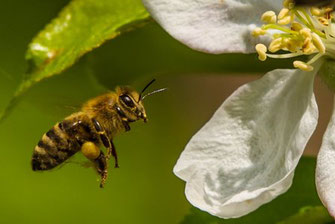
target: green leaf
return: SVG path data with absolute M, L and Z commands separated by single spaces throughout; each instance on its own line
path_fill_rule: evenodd
M 61 11 L 58 17 L 51 21 L 33 40 L 29 45 L 26 55 L 26 59 L 29 64 L 28 71 L 23 81 L 16 91 L 8 107 L 0 118 L 13 108 L 19 96 L 35 83 L 45 78 L 58 74 L 73 64 L 79 58 L 86 53 L 99 46 L 107 40 L 112 39 L 124 32 L 131 30 L 139 26 L 146 24 L 151 18 L 143 6 L 140 0 L 73 0 Z
M 296 220 L 299 218 L 305 218 L 309 217 L 310 220 L 326 220 L 326 222 L 313 222 L 316 224 L 325 224 L 331 223 L 332 219 L 328 214 L 326 210 L 321 208 L 322 205 L 316 192 L 315 185 L 315 165 L 316 163 L 315 158 L 303 157 L 300 161 L 296 170 L 293 184 L 291 188 L 285 193 L 269 203 L 265 204 L 255 211 L 243 217 L 235 219 L 221 219 L 199 210 L 193 207 L 190 214 L 185 217 L 181 224 L 256 224 L 262 224 L 277 223 L 283 220 L 286 221 L 278 224 L 303 223 L 309 223 L 305 222 L 291 222 L 291 220 Z M 315 209 L 307 209 L 299 210 L 302 208 L 307 207 L 311 208 L 312 207 Z M 320 215 L 317 211 L 321 211 Z
M 28 77 L 18 90 L 18 94 L 35 82 L 58 73 L 70 66 L 81 56 L 94 48 L 99 47 L 104 41 L 114 38 L 122 33 L 142 24 L 149 19 L 149 15 L 142 5 L 140 0 L 80 0 L 74 0 L 60 12 L 59 16 L 55 19 L 42 31 L 37 35 L 29 45 L 26 57 L 30 64 Z
M 309 224 L 323 224 L 334 223 L 334 222 L 333 218 L 329 215 L 327 209 L 326 209 L 322 206 L 317 206 L 313 207 L 311 206 L 307 206 L 309 207 L 304 207 L 300 209 L 298 213 L 276 224 L 294 224 L 298 223 Z
M 323 64 L 320 70 L 320 72 L 319 74 L 321 78 L 332 91 L 335 91 L 335 61 L 330 59 L 327 59 Z

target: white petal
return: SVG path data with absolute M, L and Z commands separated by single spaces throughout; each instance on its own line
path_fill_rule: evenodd
M 251 31 L 257 26 L 261 25 L 260 17 L 266 11 L 271 10 L 279 12 L 282 4 L 282 0 L 194 0 L 142 0 L 144 4 L 155 20 L 168 32 L 175 38 L 185 44 L 194 49 L 211 53 L 240 52 L 248 53 L 255 51 L 254 47 L 260 40 L 251 36 Z
M 214 215 L 224 218 L 240 217 L 256 209 L 263 204 L 268 202 L 288 190 L 292 182 L 293 173 L 306 144 L 315 129 L 317 122 L 318 112 L 313 91 L 313 83 L 315 72 L 305 72 L 298 70 L 281 69 L 272 71 L 260 79 L 239 88 L 227 99 L 203 128 L 197 133 L 192 138 L 181 155 L 174 169 L 175 174 L 187 182 L 186 187 L 186 196 L 193 205 Z
M 334 108 L 332 117 L 325 133 L 323 139 L 322 145 L 318 155 L 317 161 L 316 174 L 316 184 L 318 193 L 320 198 L 324 205 L 328 210 L 330 214 L 335 218 L 335 102 L 333 106 Z

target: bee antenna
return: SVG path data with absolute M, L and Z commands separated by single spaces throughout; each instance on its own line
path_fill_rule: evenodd
M 154 82 L 155 82 L 155 79 L 152 80 L 144 87 L 139 95 L 139 99 L 138 102 L 143 99 L 142 96 L 142 95 L 147 88 Z
M 145 95 L 141 98 L 141 100 L 145 100 L 143 99 L 146 98 L 146 97 L 157 93 L 162 92 L 166 90 L 168 90 L 168 88 L 164 88 L 156 90 L 155 90 Z

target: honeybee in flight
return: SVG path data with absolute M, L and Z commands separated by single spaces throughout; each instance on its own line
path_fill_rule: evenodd
M 118 167 L 118 159 L 116 150 L 112 140 L 115 136 L 121 132 L 130 130 L 129 123 L 140 120 L 147 121 L 147 117 L 145 109 L 142 102 L 144 98 L 155 93 L 166 90 L 165 88 L 153 91 L 143 96 L 144 91 L 156 80 L 154 79 L 144 87 L 142 91 L 139 93 L 129 87 L 116 87 L 115 92 L 110 92 L 92 99 L 88 101 L 82 106 L 81 111 L 74 113 L 55 125 L 44 135 L 35 148 L 33 154 L 31 163 L 33 171 L 49 170 L 59 165 L 76 153 L 76 152 L 81 151 L 85 157 L 92 161 L 97 171 L 101 177 L 100 187 L 103 187 L 106 181 L 108 172 L 107 169 L 108 165 L 108 161 L 112 155 L 115 161 L 115 167 Z M 106 156 L 100 148 L 103 145 L 107 150 Z

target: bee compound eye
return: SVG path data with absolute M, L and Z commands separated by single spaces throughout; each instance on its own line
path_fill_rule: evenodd
M 124 94 L 125 95 L 121 95 L 120 98 L 123 103 L 129 107 L 134 107 L 135 105 L 133 101 L 128 95 Z

